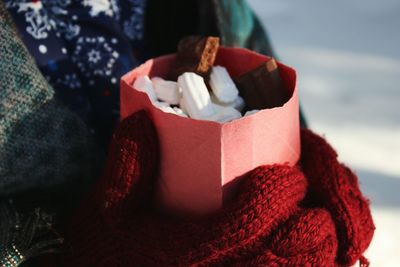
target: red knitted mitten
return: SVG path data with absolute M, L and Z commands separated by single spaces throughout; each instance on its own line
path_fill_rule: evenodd
M 96 191 L 100 194 L 98 200 L 103 209 L 105 217 L 111 220 L 122 220 L 135 212 L 139 209 L 150 209 L 153 202 L 153 187 L 159 162 L 159 152 L 157 135 L 153 124 L 144 111 L 140 111 L 122 121 L 113 134 L 109 149 L 109 155 L 105 172 L 100 182 L 102 187 Z
M 116 128 L 111 140 L 106 168 L 103 175 L 89 197 L 84 201 L 74 217 L 67 237 L 72 245 L 72 250 L 65 260 L 67 262 L 65 266 L 100 266 L 97 261 L 120 252 L 119 242 L 113 242 L 115 233 L 108 226 L 116 227 L 129 220 L 130 215 L 141 210 L 149 209 L 152 202 L 152 187 L 153 183 L 149 180 L 154 179 L 158 166 L 158 142 L 155 127 L 144 111 L 139 111 L 121 122 Z M 79 264 L 71 263 L 80 258 Z
M 285 222 L 277 227 L 276 232 L 269 238 L 268 242 L 263 243 L 264 246 L 260 248 L 250 257 L 240 257 L 236 262 L 234 266 L 289 266 L 293 267 L 302 266 L 334 266 L 337 249 L 337 241 L 334 224 L 329 212 L 323 209 L 300 209 Z
M 73 252 L 66 256 L 67 266 L 233 266 L 347 266 L 359 259 L 372 238 L 373 226 L 368 205 L 359 191 L 356 178 L 352 173 L 337 162 L 335 153 L 321 138 L 306 130 L 302 130 L 302 163 L 306 176 L 301 172 L 300 168 L 283 165 L 261 166 L 248 173 L 241 184 L 237 198 L 215 214 L 199 219 L 184 219 L 171 218 L 157 212 L 152 205 L 153 191 L 158 163 L 158 149 L 155 129 L 144 112 L 138 112 L 120 123 L 113 137 L 107 168 L 92 197 L 85 201 L 71 224 L 68 238 Z M 302 202 L 307 194 L 307 202 Z
M 325 140 L 309 131 L 303 130 L 301 138 L 302 142 L 302 149 L 301 162 L 304 173 L 308 179 L 310 187 L 310 194 L 317 205 L 326 208 L 331 213 L 336 225 L 339 246 L 337 262 L 342 265 L 353 265 L 359 258 L 369 245 L 375 229 L 369 207 L 368 201 L 363 197 L 359 187 L 357 178 L 351 170 L 337 161 L 337 154 L 329 145 Z

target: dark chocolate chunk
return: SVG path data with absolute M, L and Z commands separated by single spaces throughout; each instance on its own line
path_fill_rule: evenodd
M 279 73 L 279 69 L 276 62 L 273 58 L 263 63 L 258 67 L 242 75 L 235 79 L 235 82 L 239 90 L 240 95 L 244 98 L 246 105 L 246 110 L 272 108 L 282 106 L 286 103 L 289 97 L 287 90 L 283 86 Z
M 178 45 L 177 60 L 174 68 L 170 72 L 170 80 L 177 80 L 178 76 L 185 72 L 194 72 L 206 78 L 208 77 L 210 70 L 214 63 L 217 53 L 219 45 L 219 37 L 210 37 L 190 36 L 184 38 L 180 41 Z

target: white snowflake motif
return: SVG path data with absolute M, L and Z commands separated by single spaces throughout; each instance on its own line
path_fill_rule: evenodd
M 81 88 L 81 84 L 76 74 L 74 73 L 70 74 L 66 74 L 63 78 L 58 78 L 56 82 L 59 84 L 61 84 L 71 89 L 76 89 Z
M 95 37 L 79 37 L 73 54 L 72 58 L 77 65 L 79 69 L 85 77 L 102 76 L 111 76 L 114 65 L 116 61 L 119 57 L 119 53 L 107 42 L 105 38 L 101 36 Z
M 89 13 L 92 17 L 96 17 L 97 16 L 101 13 L 103 13 L 108 16 L 113 16 L 113 11 L 112 6 L 110 0 L 83 0 L 82 5 L 86 7 L 90 7 L 90 9 Z
M 49 20 L 47 13 L 43 8 L 42 2 L 39 1 L 35 2 L 25 2 L 27 3 L 22 2 L 18 3 L 13 1 L 12 5 L 17 7 L 17 13 L 25 12 L 25 19 L 29 26 L 26 27 L 26 31 L 30 34 L 36 39 L 42 39 L 47 38 L 48 32 L 53 28 Z
M 66 8 L 71 3 L 70 0 L 52 0 L 30 1 L 19 1 L 11 0 L 6 2 L 6 8 L 17 8 L 17 13 L 24 13 L 26 23 L 29 25 L 25 29 L 34 39 L 44 39 L 48 37 L 50 31 L 54 30 L 64 34 L 66 39 L 70 39 L 78 35 L 80 31 L 80 27 L 69 22 L 67 19 L 68 12 Z
M 100 53 L 100 52 L 93 49 L 91 50 L 87 53 L 87 54 L 89 62 L 97 63 L 101 58 Z
M 143 38 L 144 24 L 144 12 L 146 0 L 129 0 L 132 6 L 131 9 L 131 15 L 127 21 L 126 19 L 123 23 L 123 28 L 124 32 L 129 39 L 134 40 L 140 40 Z

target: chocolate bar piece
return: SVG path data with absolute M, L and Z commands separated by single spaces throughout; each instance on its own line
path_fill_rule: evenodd
M 238 87 L 240 95 L 244 98 L 246 105 L 246 110 L 249 110 L 271 108 L 282 106 L 287 102 L 290 96 L 283 86 L 279 73 L 279 69 L 276 62 L 273 58 L 263 63 L 258 67 L 242 75 L 235 79 L 236 84 Z
M 169 75 L 171 80 L 177 80 L 178 76 L 185 72 L 193 72 L 206 78 L 207 78 L 215 60 L 219 45 L 219 37 L 214 37 L 189 36 L 184 38 L 179 42 L 178 47 L 177 59 L 175 67 L 171 70 Z

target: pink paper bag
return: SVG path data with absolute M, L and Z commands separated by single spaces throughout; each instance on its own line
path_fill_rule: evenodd
M 149 60 L 122 77 L 120 94 L 121 100 L 120 113 L 122 119 L 142 109 L 146 110 L 157 128 L 160 145 L 161 164 L 157 188 L 157 199 L 162 206 L 169 211 L 200 216 L 220 209 L 225 201 L 231 197 L 238 182 L 244 174 L 261 165 L 280 163 L 295 165 L 299 158 L 300 152 L 299 107 L 296 83 L 296 72 L 291 68 L 279 63 L 280 74 L 285 87 L 292 96 L 283 106 L 271 109 L 265 109 L 254 114 L 228 123 L 221 123 L 209 121 L 203 121 L 181 117 L 175 114 L 165 113 L 152 105 L 147 95 L 133 88 L 132 84 L 138 76 L 143 75 L 166 77 L 175 60 L 175 55 L 169 55 Z M 215 64 L 226 67 L 231 76 L 235 77 L 255 68 L 269 58 L 245 49 L 220 47 L 218 52 Z

